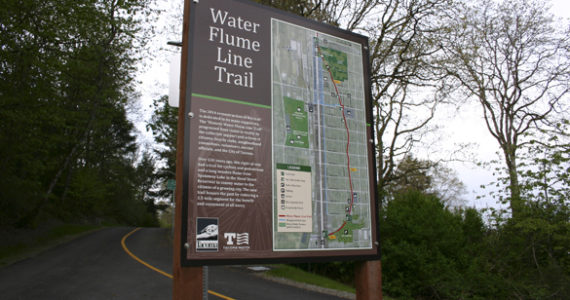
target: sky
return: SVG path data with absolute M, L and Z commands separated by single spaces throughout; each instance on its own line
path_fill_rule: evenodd
M 164 11 L 157 24 L 158 28 L 162 28 L 159 34 L 153 38 L 152 46 L 141 68 L 139 82 L 140 101 L 134 104 L 130 112 L 131 120 L 133 120 L 139 132 L 139 140 L 145 149 L 152 149 L 156 147 L 152 140 L 152 135 L 146 131 L 145 127 L 152 113 L 152 101 L 169 93 L 170 60 L 177 56 L 173 55 L 180 49 L 167 45 L 167 41 L 181 41 L 182 6 L 183 0 L 158 0 L 156 5 Z M 436 147 L 446 146 L 451 148 L 461 144 L 468 144 L 469 148 L 464 157 L 478 161 L 487 161 L 498 158 L 498 144 L 489 134 L 483 123 L 481 107 L 473 103 L 466 104 L 458 111 L 451 108 L 438 109 L 436 123 L 441 129 L 436 138 L 438 142 L 437 145 L 417 151 L 416 155 L 421 158 L 436 160 L 441 157 L 442 151 Z M 494 180 L 493 171 L 489 168 L 484 168 L 471 163 L 452 162 L 449 166 L 456 170 L 458 178 L 466 185 L 465 205 L 478 208 L 498 207 L 495 200 L 486 196 L 480 186 L 487 185 Z M 552 5 L 552 10 L 556 16 L 566 19 L 570 18 L 570 0 L 553 0 Z M 484 196 L 477 200 L 477 196 Z

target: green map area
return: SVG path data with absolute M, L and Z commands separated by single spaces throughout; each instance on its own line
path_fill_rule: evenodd
M 329 240 L 333 240 L 335 239 L 340 242 L 347 243 L 352 243 L 353 241 L 354 236 L 353 232 L 364 227 L 364 224 L 356 224 L 351 222 L 353 221 L 347 221 L 342 229 L 337 233 L 333 235 L 328 237 Z M 358 219 L 358 216 L 354 216 L 355 219 Z
M 341 82 L 348 80 L 348 61 L 347 54 L 343 52 L 333 49 L 324 47 L 320 47 L 322 55 L 324 56 L 324 60 L 327 61 L 331 69 L 330 70 L 334 79 Z
M 303 101 L 287 97 L 284 97 L 284 101 L 286 125 L 286 145 L 302 148 L 309 148 L 308 125 L 308 117 L 307 113 L 304 109 L 305 105 Z

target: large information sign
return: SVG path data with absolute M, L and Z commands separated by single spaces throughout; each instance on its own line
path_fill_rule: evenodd
M 198 265 L 288 261 L 320 259 L 374 259 L 379 255 L 374 154 L 371 115 L 367 38 L 246 1 L 228 0 L 202 0 L 192 2 L 189 39 L 190 45 L 186 104 L 182 236 L 182 265 Z

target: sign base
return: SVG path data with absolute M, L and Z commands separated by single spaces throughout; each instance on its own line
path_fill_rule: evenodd
M 355 271 L 356 299 L 359 300 L 382 300 L 383 298 L 382 292 L 381 269 L 381 260 L 374 260 L 372 261 L 367 261 L 360 263 L 357 267 Z

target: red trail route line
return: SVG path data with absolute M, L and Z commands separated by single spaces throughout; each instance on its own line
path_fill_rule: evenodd
M 328 72 L 335 89 L 339 104 L 341 108 L 342 114 L 343 119 L 347 135 L 346 152 L 347 164 L 348 178 L 349 176 L 350 194 L 351 200 L 349 208 L 348 214 L 351 215 L 354 202 L 353 183 L 352 184 L 351 172 L 349 151 L 350 141 L 350 134 L 346 117 L 345 111 L 344 104 L 341 97 L 336 83 L 329 64 L 325 60 L 324 55 L 322 54 L 320 46 L 318 44 L 318 35 L 317 38 L 317 49 L 320 56 L 327 69 Z M 328 234 L 329 237 L 340 231 L 347 223 L 346 219 L 341 226 L 337 230 L 333 232 Z

